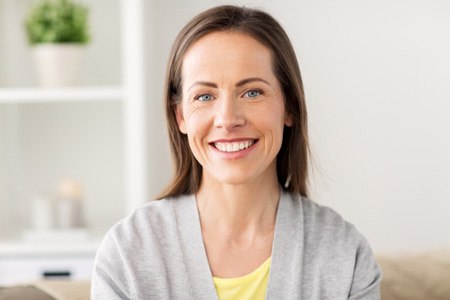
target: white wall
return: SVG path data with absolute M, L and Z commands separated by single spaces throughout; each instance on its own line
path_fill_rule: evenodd
M 18 107 L 14 105 L 8 105 L 4 106 L 0 106 L 0 233 L 2 237 L 7 236 L 11 236 L 18 231 L 20 224 L 16 213 L 13 213 L 16 201 L 21 195 L 23 189 L 22 180 L 22 172 L 21 163 L 18 158 L 21 156 L 21 149 L 19 146 L 19 138 L 17 133 L 20 129 L 19 112 Z
M 2 107 L 0 107 L 0 166 L 4 166 L 6 163 L 6 143 L 4 142 L 6 139 L 6 133 L 4 129 L 6 123 L 7 111 Z M 9 219 L 9 215 L 7 214 L 8 208 L 8 201 L 0 201 L 0 227 L 4 228 L 4 227 L 8 225 Z M 4 168 L 0 168 L 0 199 L 7 199 L 6 187 L 5 186 L 7 175 Z
M 29 85 L 32 83 L 32 73 L 29 69 L 31 62 L 27 47 L 24 47 L 27 43 L 24 31 L 23 20 L 26 9 L 30 3 L 30 0 L 13 1 L 7 0 L 1 0 L 0 3 L 0 86 L 6 86 Z
M 312 198 L 316 201 L 333 207 L 359 228 L 369 240 L 377 252 L 407 249 L 414 250 L 450 245 L 450 128 L 450 38 L 448 32 L 450 25 L 450 3 L 444 0 L 396 1 L 321 0 L 317 1 L 268 1 L 241 1 L 237 3 L 268 10 L 281 22 L 290 36 L 298 54 L 305 86 L 309 112 L 311 143 L 317 167 L 312 180 Z M 149 39 L 151 73 L 153 90 L 150 98 L 160 100 L 165 65 L 170 45 L 181 26 L 197 12 L 225 1 L 193 1 L 171 0 L 152 4 L 151 13 L 153 29 Z M 165 135 L 158 134 L 153 146 L 150 171 L 162 183 L 169 175 L 161 175 L 162 168 L 155 168 L 155 155 L 158 161 L 169 154 Z M 151 131 L 164 131 L 161 102 L 155 102 L 156 110 Z M 163 166 L 169 165 L 165 159 Z
M 348 1 L 331 6 L 321 1 L 303 9 L 301 28 L 305 28 L 295 41 L 302 64 L 311 119 L 311 133 L 313 148 L 323 172 L 316 177 L 315 198 L 320 202 L 331 205 L 356 224 L 367 236 L 376 250 L 383 251 L 398 249 L 416 249 L 450 245 L 450 202 L 450 143 L 448 139 L 450 135 L 450 90 L 448 83 L 450 76 L 450 39 L 446 32 L 450 26 L 450 4 L 443 1 L 387 1 L 364 3 L 357 1 Z

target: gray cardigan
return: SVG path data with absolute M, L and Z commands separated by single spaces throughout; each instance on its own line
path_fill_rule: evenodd
M 202 238 L 199 217 L 195 197 L 191 195 L 148 203 L 114 226 L 107 234 L 97 252 L 93 275 L 91 295 L 92 299 L 197 299 L 217 299 L 216 293 Z M 315 299 L 319 300 L 362 299 L 380 299 L 380 287 L 381 275 L 379 267 L 367 242 L 354 226 L 345 221 L 334 210 L 319 205 L 305 198 L 282 192 L 277 213 L 271 265 L 266 299 Z

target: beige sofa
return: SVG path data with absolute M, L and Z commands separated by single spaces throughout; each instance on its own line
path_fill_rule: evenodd
M 379 255 L 378 260 L 383 272 L 383 279 L 381 289 L 382 300 L 450 300 L 450 249 L 445 249 L 416 253 L 401 253 L 385 255 Z
M 377 257 L 383 272 L 383 279 L 381 287 L 381 300 L 450 300 L 450 250 L 436 250 L 418 253 L 379 255 Z M 22 300 L 26 299 L 41 300 L 85 300 L 89 299 L 89 293 L 90 285 L 88 281 L 52 281 L 35 282 L 29 285 L 4 288 L 0 288 L 0 300 Z
M 89 295 L 90 285 L 89 281 L 79 281 L 57 280 L 47 280 L 43 281 L 37 281 L 26 285 L 18 286 L 13 286 L 5 288 L 0 288 L 0 300 L 78 300 L 86 300 L 90 299 Z

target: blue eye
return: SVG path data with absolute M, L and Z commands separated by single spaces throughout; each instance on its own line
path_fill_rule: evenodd
M 262 94 L 261 93 L 259 90 L 249 90 L 251 91 L 247 91 L 244 95 L 244 97 L 248 97 L 251 98 L 256 97 Z
M 208 94 L 201 94 L 203 95 L 199 95 L 199 96 L 195 98 L 198 100 L 204 102 L 213 100 L 212 99 L 212 95 Z

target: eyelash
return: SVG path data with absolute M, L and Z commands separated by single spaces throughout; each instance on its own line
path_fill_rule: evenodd
M 202 94 L 195 97 L 194 99 L 202 102 L 207 102 L 212 100 L 213 98 L 214 97 L 210 94 L 204 93 L 206 94 Z M 208 100 L 201 100 L 202 96 L 203 97 L 205 96 L 209 96 L 211 98 Z
M 259 96 L 263 94 L 262 90 L 258 89 L 253 89 L 246 91 L 243 95 L 244 97 L 249 98 L 254 98 Z M 211 94 L 205 93 L 206 94 L 201 94 L 195 97 L 194 96 L 194 100 L 197 100 L 201 102 L 208 102 L 212 100 L 213 100 L 213 96 Z M 210 98 L 207 100 L 202 100 L 202 97 L 204 97 L 207 96 Z M 249 96 L 249 93 L 257 93 L 257 95 L 253 96 Z
M 252 89 L 250 90 L 249 90 L 244 93 L 244 97 L 253 98 L 257 97 L 263 94 L 262 90 L 258 89 Z M 258 94 L 255 96 L 249 96 L 248 94 L 253 92 L 255 92 Z

